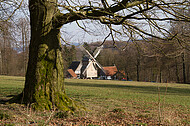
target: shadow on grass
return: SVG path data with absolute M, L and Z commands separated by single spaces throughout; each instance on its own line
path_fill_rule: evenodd
M 13 103 L 11 102 L 10 102 L 12 98 L 16 97 L 18 95 L 8 95 L 5 97 L 0 98 L 0 104 Z M 15 103 L 17 103 L 16 101 Z
M 65 82 L 66 85 L 73 86 L 77 86 L 92 87 L 107 88 L 116 88 L 120 89 L 135 90 L 139 92 L 153 94 L 157 94 L 158 92 L 158 87 L 154 86 L 133 86 L 127 85 L 111 84 L 96 84 L 88 83 L 90 84 L 86 83 L 75 83 Z M 166 95 L 170 95 L 171 94 L 175 95 L 190 96 L 190 89 L 180 88 L 167 87 L 167 91 Z M 165 93 L 166 89 L 166 87 L 160 87 L 160 93 L 163 94 Z
M 5 81 L 11 81 L 16 82 L 14 81 L 20 82 L 24 82 L 24 80 L 22 79 L 2 79 Z
M 5 99 L 0 98 L 0 104 L 5 104 L 10 100 L 8 99 L 9 100 Z
M 14 103 L 23 104 L 21 103 L 22 95 L 20 92 L 19 94 L 13 95 L 8 95 L 5 97 L 0 98 L 0 104 Z

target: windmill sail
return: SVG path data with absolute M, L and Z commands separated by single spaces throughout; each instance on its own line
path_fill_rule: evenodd
M 97 48 L 94 52 L 93 55 L 95 59 L 99 54 L 103 48 L 103 44 L 102 46 L 98 47 Z
M 86 71 L 91 64 L 91 63 L 95 64 L 105 73 L 104 69 L 103 68 L 100 64 L 101 63 L 97 62 L 95 58 L 97 57 L 101 50 L 102 50 L 103 46 L 97 48 L 93 54 L 94 54 L 94 56 L 90 54 L 91 53 L 87 50 L 81 45 L 80 47 L 82 51 L 83 49 L 90 57 L 90 62 L 89 63 L 83 72 L 83 76 L 84 75 Z

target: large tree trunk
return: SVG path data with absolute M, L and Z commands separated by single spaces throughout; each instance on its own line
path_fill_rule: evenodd
M 31 39 L 29 49 L 29 59 L 24 90 L 22 99 L 24 103 L 28 104 L 32 104 L 32 106 L 36 109 L 44 110 L 45 109 L 49 110 L 55 107 L 62 110 L 73 110 L 73 104 L 72 100 L 65 95 L 64 85 L 63 64 L 61 49 L 60 36 L 60 27 L 58 27 L 58 23 L 55 19 L 55 15 L 58 14 L 58 10 L 54 3 L 56 3 L 56 0 L 42 1 L 44 0 L 29 0 L 30 13 L 31 29 Z

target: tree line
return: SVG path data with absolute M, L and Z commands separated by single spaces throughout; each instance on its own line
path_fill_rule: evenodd
M 156 39 L 150 39 L 146 41 L 142 40 L 131 41 L 129 42 L 116 42 L 117 47 L 112 45 L 113 41 L 106 41 L 104 44 L 104 49 L 96 59 L 104 66 L 109 66 L 116 65 L 118 69 L 125 72 L 125 76 L 122 77 L 128 80 L 140 81 L 159 82 L 165 82 L 190 83 L 190 65 L 189 46 L 187 45 L 185 49 L 181 49 L 178 45 L 179 44 L 176 39 L 169 41 L 160 40 Z M 20 19 L 20 41 L 15 41 L 11 31 L 16 29 L 8 22 L 0 23 L 1 27 L 5 29 L 1 31 L 0 56 L 0 74 L 5 75 L 24 76 L 26 71 L 28 59 L 29 32 L 25 20 Z M 81 60 L 85 54 L 77 47 L 73 45 L 69 46 L 63 45 L 62 50 L 64 62 L 64 73 L 66 74 L 67 69 L 71 63 L 75 60 Z M 186 44 L 188 44 L 189 40 L 189 23 L 181 24 L 177 23 L 179 24 L 175 24 L 175 28 L 171 28 L 171 32 L 177 32 L 181 31 L 180 38 L 184 40 Z M 100 42 L 94 42 L 89 44 L 84 42 L 85 49 L 86 47 L 91 53 L 98 46 L 102 43 Z M 124 47 L 123 43 L 128 44 L 124 50 L 119 47 Z
M 177 49 L 175 49 L 174 45 L 170 44 L 161 45 L 157 45 L 157 47 L 139 40 L 138 42 L 129 42 L 129 43 L 126 49 L 122 51 L 116 48 L 111 48 L 105 49 L 103 50 L 98 58 L 98 61 L 104 66 L 116 65 L 118 69 L 123 71 L 125 72 L 125 76 L 124 77 L 128 80 L 140 81 L 157 82 L 166 82 L 189 83 L 190 81 L 190 63 L 189 51 L 184 51 L 184 53 L 177 54 L 173 55 L 169 55 L 177 52 Z

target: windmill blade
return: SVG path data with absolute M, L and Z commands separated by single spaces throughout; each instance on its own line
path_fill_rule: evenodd
M 99 68 L 105 73 L 105 71 L 101 65 L 98 61 L 94 60 L 94 61 Z
M 98 47 L 97 48 L 94 52 L 93 55 L 95 59 L 99 54 L 103 48 L 103 44 L 102 46 Z

